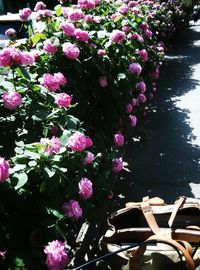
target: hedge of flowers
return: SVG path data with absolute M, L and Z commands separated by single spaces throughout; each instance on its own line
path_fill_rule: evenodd
M 184 11 L 178 6 L 173 6 L 169 3 L 149 1 L 78 0 L 77 6 L 65 2 L 55 7 L 54 11 L 48 10 L 43 2 L 38 2 L 33 10 L 26 8 L 19 11 L 19 15 L 29 33 L 29 38 L 18 41 L 15 29 L 7 29 L 6 34 L 10 39 L 8 46 L 0 52 L 0 65 L 4 74 L 0 78 L 1 142 L 0 173 L 0 251 L 0 267 L 6 269 L 41 269 L 60 270 L 65 269 L 73 256 L 70 250 L 74 248 L 74 237 L 82 221 L 94 218 L 97 207 L 112 197 L 112 191 L 117 173 L 123 170 L 127 165 L 122 157 L 124 145 L 133 134 L 149 101 L 156 91 L 156 84 L 167 43 L 172 34 L 183 25 L 185 20 Z

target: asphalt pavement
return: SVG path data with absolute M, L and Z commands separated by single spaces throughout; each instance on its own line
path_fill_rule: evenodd
M 140 141 L 133 140 L 128 144 L 125 159 L 129 162 L 130 173 L 125 172 L 123 176 L 118 180 L 117 187 L 120 194 L 117 200 L 118 203 L 116 207 L 123 206 L 126 201 L 138 201 L 144 196 L 159 196 L 165 199 L 166 202 L 171 202 L 181 195 L 191 197 L 200 198 L 200 19 L 195 25 L 192 23 L 191 27 L 182 34 L 173 44 L 166 57 L 162 67 L 160 77 L 158 83 L 158 89 L 152 102 L 145 122 L 139 127 L 144 131 Z

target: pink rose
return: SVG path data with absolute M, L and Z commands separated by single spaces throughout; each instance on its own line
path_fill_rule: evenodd
M 52 40 L 48 39 L 44 41 L 44 45 L 43 49 L 47 52 L 51 54 L 53 54 L 57 52 L 58 48 L 59 47 L 55 45 L 50 41 Z
M 0 51 L 0 66 L 11 66 L 13 61 L 12 62 L 12 58 L 11 53 L 13 52 L 13 48 L 4 48 L 4 49 Z
M 4 93 L 2 97 L 4 102 L 4 106 L 9 109 L 11 110 L 15 109 L 21 105 L 22 103 L 22 98 L 20 94 L 20 93 L 14 91 L 11 91 Z
M 113 167 L 112 171 L 116 173 L 120 172 L 123 168 L 123 162 L 122 158 L 117 158 L 113 160 Z
M 106 76 L 100 76 L 98 80 L 99 83 L 101 87 L 106 87 L 108 84 Z
M 86 178 L 82 178 L 78 185 L 79 187 L 79 194 L 81 198 L 85 200 L 91 198 L 93 194 L 93 187 L 92 183 L 89 179 L 85 177 Z
M 138 75 L 140 75 L 140 74 L 142 71 L 142 66 L 141 68 L 140 64 L 136 63 L 131 63 L 133 64 L 130 64 L 128 69 L 130 73 Z
M 113 30 L 111 34 L 110 33 L 110 38 L 112 42 L 117 42 L 115 43 L 122 42 L 125 38 L 126 37 L 125 33 L 119 30 Z
M 91 138 L 87 137 L 86 138 L 86 147 L 89 148 L 93 146 L 93 142 Z
M 81 9 L 75 9 L 71 8 L 68 12 L 67 16 L 70 21 L 77 21 L 84 18 L 84 15 Z
M 136 84 L 136 88 L 139 89 L 141 94 L 144 94 L 146 91 L 146 85 L 144 81 L 140 81 L 140 82 Z
M 86 16 L 85 14 L 84 20 L 88 23 L 93 21 L 93 15 L 89 14 L 87 14 Z
M 147 28 L 144 32 L 145 36 L 150 39 L 150 37 L 151 39 L 153 35 L 152 31 L 151 31 L 148 29 Z
M 24 65 L 30 65 L 34 63 L 35 62 L 35 58 L 33 54 L 30 52 L 23 52 L 21 55 L 21 64 Z
M 64 32 L 66 36 L 74 36 L 75 28 L 74 24 L 69 22 L 62 22 L 60 25 L 60 27 Z
M 124 136 L 120 133 L 116 133 L 114 136 L 114 142 L 116 147 L 120 147 L 124 145 Z
M 139 54 L 143 61 L 146 62 L 148 61 L 148 54 L 146 50 L 147 49 L 143 49 L 139 51 Z
M 79 57 L 80 51 L 76 45 L 77 44 L 73 44 L 69 42 L 67 42 L 62 45 L 63 49 L 63 51 L 66 57 L 70 59 L 77 59 Z
M 141 101 L 143 103 L 147 102 L 146 101 L 146 96 L 144 94 L 140 94 L 138 98 L 140 102 Z
M 9 173 L 9 165 L 7 161 L 2 157 L 0 157 L 0 183 L 3 183 L 8 177 L 9 179 L 10 174 Z
M 21 10 L 19 10 L 19 16 L 22 21 L 27 21 L 29 18 L 32 12 L 30 8 L 25 8 Z
M 41 1 L 39 2 L 37 2 L 34 8 L 35 13 L 36 12 L 40 10 L 44 10 L 46 7 L 46 5 Z
M 132 105 L 135 106 L 137 105 L 137 100 L 138 99 L 134 98 L 132 100 Z
M 126 113 L 130 113 L 129 114 L 132 112 L 133 108 L 132 103 L 131 105 L 130 103 L 126 105 Z
M 73 220 L 76 220 L 82 217 L 82 210 L 78 202 L 78 201 L 73 200 L 73 199 L 68 202 L 64 203 L 62 209 L 63 207 L 64 216 L 65 216 Z
M 106 50 L 103 49 L 99 49 L 97 52 L 98 55 L 102 56 L 106 55 Z
M 64 93 L 60 93 L 58 94 L 54 97 L 55 99 L 55 104 L 57 104 L 59 106 L 69 107 L 71 104 L 71 96 L 67 95 L 69 94 Z
M 129 118 L 132 126 L 135 127 L 137 123 L 137 119 L 136 116 L 130 115 L 129 114 Z
M 87 44 L 89 37 L 89 35 L 87 31 L 84 31 L 80 29 L 76 29 L 75 32 L 75 36 L 78 41 L 86 42 Z
M 51 139 L 45 138 L 41 138 L 40 143 L 44 146 L 45 152 L 46 152 L 48 156 L 50 156 L 54 153 L 58 153 L 60 152 L 61 144 L 61 143 L 58 138 L 57 138 L 53 136 Z
M 85 135 L 82 133 L 77 131 L 72 135 L 70 137 L 67 145 L 70 149 L 71 148 L 72 151 L 76 152 L 80 152 L 84 150 L 87 146 L 87 139 Z
M 67 84 L 67 80 L 65 76 L 60 72 L 56 73 L 54 73 L 54 77 L 58 80 L 60 85 L 65 86 Z
M 46 260 L 46 264 L 49 270 L 63 270 L 67 265 L 69 261 L 69 258 L 66 252 L 66 250 L 65 243 L 57 240 L 53 240 L 55 241 L 50 242 L 45 246 L 44 251 L 44 252 L 47 256 Z
M 45 73 L 41 79 L 41 84 L 50 91 L 53 92 L 57 91 L 58 89 L 59 91 L 60 83 L 59 81 L 58 78 L 55 78 L 57 77 L 48 73 Z
M 85 10 L 90 9 L 94 9 L 95 7 L 95 2 L 92 0 L 78 0 L 78 5 L 79 5 L 81 9 Z
M 123 14 L 124 14 L 128 13 L 129 9 L 129 7 L 127 5 L 123 4 L 122 6 L 117 9 L 117 11 Z
M 128 32 L 130 29 L 131 28 L 127 25 L 123 26 L 122 25 L 122 30 L 126 32 Z
M 15 29 L 11 28 L 10 28 L 5 31 L 5 35 L 10 39 L 15 39 L 17 35 L 17 33 Z
M 83 159 L 83 164 L 86 165 L 92 163 L 94 159 L 94 154 L 93 153 L 88 151 L 86 156 L 84 160 Z

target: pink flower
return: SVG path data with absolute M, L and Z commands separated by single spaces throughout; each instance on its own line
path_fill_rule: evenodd
M 46 9 L 42 10 L 39 10 L 37 13 L 37 20 L 42 20 L 40 19 L 45 18 L 52 17 L 53 13 L 52 14 L 52 10 Z
M 88 23 L 93 21 L 93 16 L 91 14 L 87 14 L 86 16 L 85 14 L 84 20 Z
M 54 73 L 54 77 L 58 80 L 60 85 L 65 86 L 67 84 L 67 80 L 65 76 L 60 72 L 56 73 Z
M 47 255 L 46 264 L 49 270 L 64 270 L 67 265 L 69 261 L 69 258 L 66 252 L 65 243 L 62 242 L 57 240 L 55 240 L 51 242 L 48 242 L 48 246 L 47 244 L 44 249 L 44 253 Z
M 30 8 L 25 8 L 21 10 L 19 10 L 19 16 L 22 21 L 27 21 L 29 18 L 32 12 Z
M 0 51 L 0 66 L 11 66 L 12 64 L 12 60 L 11 53 L 13 52 L 13 48 L 6 48 Z
M 92 163 L 94 159 L 94 154 L 93 153 L 88 151 L 86 156 L 84 160 L 83 159 L 83 164 L 86 165 Z
M 127 25 L 123 26 L 122 25 L 122 30 L 126 32 L 128 32 L 130 29 L 131 28 Z
M 145 36 L 150 39 L 153 35 L 152 31 L 151 31 L 148 29 L 147 28 L 144 32 Z
M 74 24 L 69 22 L 62 22 L 60 25 L 60 27 L 64 32 L 66 36 L 74 36 L 75 28 Z
M 60 83 L 59 81 L 58 78 L 55 78 L 57 77 L 48 73 L 45 73 L 41 79 L 41 84 L 50 91 L 53 92 L 57 91 L 58 89 L 59 91 Z
M 50 41 L 52 40 L 48 39 L 44 41 L 44 45 L 43 49 L 47 52 L 51 54 L 53 54 L 57 52 L 58 48 L 59 47 L 55 45 Z
M 124 14 L 128 13 L 129 9 L 127 5 L 124 4 L 120 7 L 119 7 L 117 11 L 123 14 Z
M 15 109 L 20 106 L 22 102 L 22 98 L 20 94 L 20 93 L 13 91 L 9 91 L 5 93 L 4 93 L 2 97 L 4 102 L 4 106 L 9 109 L 11 110 Z
M 68 12 L 68 13 L 67 15 L 69 20 L 72 21 L 77 21 L 84 18 L 84 17 L 83 13 L 81 9 L 75 9 L 71 8 Z
M 46 5 L 41 1 L 39 2 L 37 2 L 34 8 L 35 13 L 36 12 L 40 10 L 44 10 L 46 7 Z
M 89 37 L 89 35 L 87 31 L 84 31 L 80 29 L 76 29 L 75 32 L 75 36 L 78 41 L 86 42 L 87 44 Z
M 134 98 L 132 100 L 132 105 L 135 106 L 137 105 L 137 100 L 138 99 Z
M 120 147 L 124 145 L 124 136 L 120 133 L 116 133 L 114 136 L 114 142 L 116 147 Z
M 99 49 L 97 52 L 98 55 L 102 56 L 106 55 L 106 50 L 103 49 Z
M 130 73 L 138 75 L 140 75 L 140 74 L 142 71 L 142 66 L 141 68 L 140 64 L 136 63 L 131 63 L 133 64 L 130 64 L 128 69 Z
M 70 59 L 77 59 L 79 57 L 80 51 L 76 45 L 77 44 L 73 44 L 69 42 L 67 42 L 62 45 L 63 49 L 63 51 L 66 57 Z
M 126 37 L 125 33 L 119 30 L 113 30 L 111 34 L 110 33 L 110 38 L 112 42 L 117 42 L 115 43 L 122 42 L 125 38 Z
M 48 156 L 50 156 L 54 153 L 58 153 L 60 152 L 61 144 L 61 143 L 58 138 L 57 138 L 53 136 L 51 139 L 45 138 L 41 138 L 40 143 L 43 145 Z
M 147 49 L 143 49 L 139 51 L 139 54 L 143 61 L 146 62 L 148 61 L 148 54 L 146 50 Z
M 9 165 L 7 161 L 2 157 L 0 157 L 0 183 L 3 183 L 8 177 L 9 179 L 10 174 L 9 173 Z
M 146 22 L 142 22 L 140 25 L 140 28 L 144 31 L 149 28 Z
M 100 16 L 94 16 L 93 21 L 98 24 L 100 24 L 102 22 L 103 18 Z
M 81 198 L 85 200 L 91 198 L 93 193 L 93 187 L 92 183 L 89 179 L 85 177 L 86 178 L 82 178 L 78 185 L 79 187 L 79 194 Z
M 95 7 L 95 2 L 92 0 L 78 0 L 78 4 L 80 7 L 80 8 L 84 10 L 89 9 L 94 9 Z
M 137 119 L 136 116 L 130 115 L 129 114 L 129 118 L 132 126 L 135 127 L 137 123 Z
M 130 103 L 126 105 L 126 113 L 130 113 L 129 114 L 132 112 L 133 108 L 132 103 L 131 105 Z
M 113 167 L 112 171 L 116 173 L 120 172 L 123 168 L 123 162 L 122 158 L 117 158 L 113 160 Z
M 79 201 L 76 201 L 72 199 L 68 202 L 64 203 L 62 209 L 63 207 L 64 215 L 65 216 L 73 220 L 76 220 L 80 218 L 81 216 L 82 218 L 82 210 L 78 202 Z
M 138 98 L 142 103 L 145 103 L 146 101 L 146 96 L 144 94 L 140 94 Z
M 136 88 L 138 88 L 139 89 L 141 94 L 144 94 L 146 90 L 146 85 L 144 81 L 140 81 L 140 82 L 136 84 Z
M 100 76 L 98 80 L 99 83 L 102 88 L 103 86 L 103 88 L 107 86 L 108 84 L 106 76 Z
M 76 152 L 80 152 L 84 150 L 87 146 L 87 140 L 86 136 L 82 133 L 77 131 L 78 132 L 76 132 L 72 135 L 70 137 L 67 145 L 72 151 Z
M 11 28 L 10 28 L 5 31 L 5 35 L 10 39 L 12 39 L 16 38 L 17 33 L 15 29 Z
M 87 137 L 86 138 L 86 147 L 89 148 L 93 146 L 93 142 L 91 138 Z
M 21 57 L 21 64 L 24 65 L 29 65 L 35 62 L 35 58 L 33 54 L 29 52 L 23 52 L 21 55 L 22 59 Z
M 64 93 L 60 93 L 58 94 L 54 97 L 55 99 L 55 104 L 57 104 L 59 106 L 69 107 L 71 104 L 71 96 L 67 95 L 69 94 Z

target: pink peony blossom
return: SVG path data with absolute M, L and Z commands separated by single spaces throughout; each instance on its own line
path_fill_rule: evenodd
M 54 73 L 54 77 L 57 79 L 58 79 L 60 85 L 65 86 L 67 84 L 67 80 L 65 76 L 60 72 L 56 73 Z
M 68 202 L 64 203 L 62 209 L 63 207 L 64 216 L 65 216 L 73 220 L 76 220 L 82 217 L 82 210 L 78 202 L 78 201 L 73 200 L 73 199 Z
M 93 153 L 88 151 L 86 156 L 84 160 L 83 159 L 83 164 L 86 165 L 92 163 L 94 159 L 94 154 Z
M 149 27 L 146 22 L 142 22 L 140 25 L 140 29 L 142 29 L 144 31 L 148 29 Z
M 84 31 L 80 29 L 76 29 L 75 32 L 75 36 L 78 41 L 86 42 L 87 44 L 89 37 L 89 35 L 87 31 Z
M 75 28 L 74 24 L 69 22 L 62 22 L 60 25 L 60 27 L 64 32 L 66 36 L 74 36 Z
M 13 48 L 4 48 L 4 49 L 0 51 L 0 66 L 11 66 L 13 61 L 12 62 L 12 58 L 11 53 L 13 52 Z
M 34 8 L 35 13 L 36 12 L 40 10 L 44 10 L 46 7 L 46 5 L 41 1 L 39 2 L 37 2 Z
M 120 147 L 124 145 L 124 136 L 120 133 L 116 133 L 114 136 L 114 142 L 116 147 Z
M 138 99 L 134 98 L 132 100 L 132 105 L 135 106 L 137 105 L 137 100 Z
M 122 30 L 126 32 L 127 32 L 131 29 L 130 28 L 128 25 L 124 25 L 123 27 L 122 25 Z
M 84 18 L 84 15 L 81 9 L 75 9 L 71 8 L 68 12 L 67 16 L 70 21 L 77 21 Z
M 98 55 L 102 56 L 106 55 L 106 50 L 103 49 L 99 49 L 97 52 Z
M 87 139 L 85 135 L 82 133 L 77 131 L 72 135 L 70 137 L 67 145 L 70 149 L 71 148 L 72 151 L 76 152 L 80 152 L 84 150 L 87 146 Z
M 45 73 L 41 79 L 41 84 L 50 91 L 53 92 L 54 92 L 58 90 L 59 90 L 60 84 L 59 80 L 57 79 L 59 78 L 55 78 L 57 77 L 53 75 L 48 73 Z
M 106 76 L 100 76 L 98 79 L 98 81 L 101 87 L 103 87 L 103 88 L 107 86 L 108 84 L 108 82 Z
M 77 48 L 76 44 L 73 44 L 69 42 L 67 42 L 62 45 L 63 49 L 63 51 L 66 57 L 70 59 L 77 59 L 79 57 L 80 51 L 78 47 Z
M 140 94 L 138 98 L 140 102 L 141 101 L 143 103 L 147 102 L 146 101 L 146 96 L 144 94 Z
M 2 183 L 7 179 L 8 179 L 10 175 L 9 172 L 9 165 L 7 161 L 2 157 L 0 157 L 0 183 Z
M 40 143 L 43 145 L 48 156 L 50 156 L 54 153 L 58 153 L 60 152 L 61 144 L 61 143 L 58 138 L 57 138 L 53 136 L 51 139 L 45 138 L 41 138 Z
M 130 115 L 129 114 L 129 118 L 132 126 L 135 127 L 137 123 L 137 119 L 136 116 Z
M 111 41 L 116 43 L 121 42 L 125 39 L 126 36 L 125 33 L 119 30 L 113 30 L 111 34 L 110 33 L 110 37 Z
M 11 28 L 10 28 L 5 31 L 5 35 L 10 39 L 15 39 L 17 35 L 17 33 L 15 29 Z
M 31 9 L 29 8 L 25 8 L 21 10 L 19 10 L 19 16 L 22 21 L 27 21 L 30 17 L 30 16 L 32 13 Z
M 131 63 L 133 64 L 130 64 L 128 69 L 130 73 L 138 75 L 140 75 L 141 71 L 142 73 L 142 68 L 140 64 L 136 63 Z
M 33 54 L 30 52 L 23 52 L 21 55 L 22 59 L 21 57 L 21 64 L 24 65 L 29 65 L 35 62 L 35 58 Z
M 100 24 L 102 22 L 103 18 L 100 16 L 94 16 L 93 21 L 98 24 Z
M 143 49 L 139 51 L 139 54 L 143 61 L 146 62 L 148 61 L 148 54 L 146 50 L 147 49 Z
M 44 41 L 44 45 L 43 49 L 48 53 L 53 54 L 57 52 L 58 48 L 58 46 L 53 44 L 50 39 L 48 39 Z
M 87 14 L 86 16 L 85 14 L 84 20 L 88 23 L 93 21 L 93 15 L 89 14 Z
M 61 106 L 68 107 L 71 105 L 71 96 L 67 95 L 69 94 L 64 93 L 60 93 L 58 94 L 54 97 L 55 99 L 55 104 L 58 104 L 56 105 L 63 107 Z
M 87 137 L 86 138 L 86 147 L 89 148 L 93 146 L 93 142 L 91 138 Z
M 131 113 L 133 109 L 133 105 L 129 103 L 129 104 L 126 105 L 126 113 L 130 113 L 129 114 Z
M 136 84 L 136 88 L 139 89 L 141 94 L 144 94 L 146 90 L 146 85 L 144 81 L 140 81 L 140 82 Z
M 123 14 L 124 14 L 128 13 L 129 9 L 130 8 L 126 5 L 124 4 L 118 8 L 117 11 Z
M 20 94 L 20 93 L 13 91 L 9 91 L 5 93 L 4 93 L 2 97 L 4 102 L 4 106 L 9 109 L 11 110 L 15 109 L 21 105 L 22 103 L 22 98 Z
M 116 173 L 120 172 L 123 168 L 123 162 L 122 158 L 117 158 L 113 160 L 113 167 L 112 171 Z
M 42 18 L 46 18 L 54 16 L 53 15 L 53 14 L 52 10 L 46 9 L 42 10 L 39 10 L 37 13 L 37 20 L 41 20 Z
M 78 0 L 78 5 L 79 5 L 81 9 L 85 10 L 90 9 L 94 9 L 95 7 L 95 2 L 92 0 Z
M 148 29 L 147 28 L 144 32 L 145 36 L 150 39 L 151 39 L 153 35 L 152 31 L 151 31 Z
M 62 242 L 57 240 L 53 240 L 55 241 L 50 242 L 45 246 L 44 251 L 44 252 L 47 256 L 46 260 L 46 264 L 49 270 L 64 270 L 67 265 L 69 261 L 69 258 L 66 252 L 65 243 Z
M 79 194 L 81 198 L 85 200 L 91 198 L 93 194 L 93 187 L 92 183 L 88 178 L 84 177 L 85 178 L 82 178 L 78 185 L 79 187 Z

